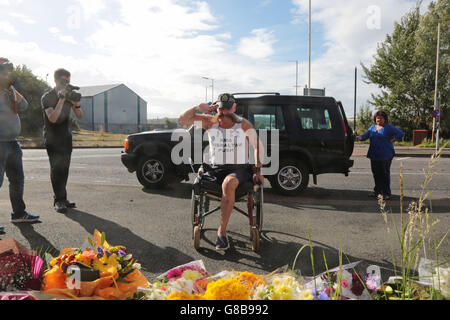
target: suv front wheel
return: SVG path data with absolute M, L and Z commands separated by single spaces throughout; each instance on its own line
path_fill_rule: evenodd
M 146 188 L 152 189 L 165 187 L 169 182 L 169 171 L 170 173 L 169 167 L 170 165 L 168 160 L 164 157 L 160 156 L 147 157 L 143 156 L 139 161 L 137 172 L 137 177 L 140 183 Z
M 291 159 L 286 160 L 282 160 L 280 164 L 280 168 L 276 175 L 272 177 L 270 181 L 273 188 L 279 192 L 284 195 L 291 196 L 296 196 L 307 188 L 309 183 L 309 171 L 307 166 L 303 162 Z

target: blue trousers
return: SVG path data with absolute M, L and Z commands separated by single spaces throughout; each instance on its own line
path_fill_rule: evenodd
M 390 171 L 392 163 L 392 158 L 391 160 L 381 161 L 377 161 L 371 160 L 371 167 L 375 183 L 374 191 L 376 195 L 391 196 L 390 179 Z
M 9 142 L 0 142 L 0 189 L 3 184 L 5 172 L 9 182 L 9 191 L 10 199 L 14 215 L 19 216 L 19 217 L 25 215 L 26 206 L 23 200 L 24 190 L 24 176 L 22 160 L 22 151 L 17 141 L 13 141 Z

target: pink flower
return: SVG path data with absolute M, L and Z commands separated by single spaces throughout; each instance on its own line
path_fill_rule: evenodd
M 180 269 L 182 268 L 176 268 L 169 271 L 168 276 L 167 275 L 169 281 L 176 280 L 182 277 L 183 270 Z
M 342 282 L 342 287 L 344 288 L 348 288 L 349 286 L 349 284 L 347 280 L 345 278 Z

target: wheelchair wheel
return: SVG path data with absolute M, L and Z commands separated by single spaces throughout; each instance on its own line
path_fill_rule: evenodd
M 201 238 L 201 228 L 198 226 L 197 225 L 194 229 L 194 246 L 195 250 L 199 250 L 200 246 Z
M 198 212 L 199 202 L 196 197 L 194 189 L 192 192 L 191 205 L 191 217 L 192 225 L 194 228 L 197 224 L 197 218 Z
M 251 232 L 250 238 L 252 242 L 252 251 L 256 253 L 259 251 L 260 247 L 261 238 L 260 237 L 260 231 L 256 228 L 252 228 L 250 234 Z
M 264 190 L 262 187 L 256 192 L 255 197 L 255 204 L 256 214 L 257 226 L 256 226 L 259 232 L 261 232 L 263 228 L 263 216 L 264 192 L 263 194 Z

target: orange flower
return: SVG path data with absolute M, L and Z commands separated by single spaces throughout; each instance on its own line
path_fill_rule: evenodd
M 203 296 L 198 294 L 193 294 L 191 295 L 184 292 L 173 292 L 168 298 L 168 300 L 177 301 L 188 301 L 205 300 Z
M 53 289 L 66 289 L 67 287 L 66 283 L 67 277 L 67 276 L 57 265 L 50 270 L 44 274 L 44 276 L 42 286 L 43 290 L 45 291 Z
M 254 273 L 246 272 L 242 272 L 238 277 L 239 281 L 243 284 L 249 289 L 251 290 L 255 286 L 257 287 L 265 284 L 264 280 L 263 280 L 255 275 Z

